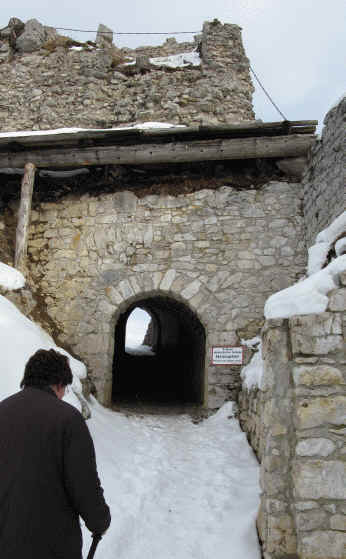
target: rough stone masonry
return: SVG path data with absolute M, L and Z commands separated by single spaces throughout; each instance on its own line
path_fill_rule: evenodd
M 0 32 L 0 127 L 2 131 L 51 129 L 64 127 L 105 128 L 137 122 L 152 121 L 164 121 L 177 124 L 228 123 L 254 119 L 252 100 L 253 87 L 249 73 L 249 63 L 243 48 L 240 27 L 232 24 L 223 25 L 216 20 L 204 24 L 202 32 L 193 43 L 178 43 L 173 39 L 168 39 L 162 47 L 141 47 L 134 50 L 117 48 L 111 43 L 104 41 L 92 44 L 69 41 L 58 35 L 54 29 L 42 26 L 37 20 L 30 20 L 25 24 L 14 18 L 7 28 Z M 183 67 L 169 68 L 159 58 L 181 53 L 200 53 L 200 63 L 196 66 L 186 61 Z

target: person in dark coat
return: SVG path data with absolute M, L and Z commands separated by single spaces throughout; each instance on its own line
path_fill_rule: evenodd
M 28 360 L 21 385 L 24 389 L 0 402 L 0 559 L 82 559 L 82 539 L 79 516 L 83 519 L 88 529 L 94 534 L 100 535 L 106 531 L 110 523 L 110 512 L 103 496 L 103 491 L 98 477 L 93 443 L 86 423 L 79 411 L 62 400 L 66 386 L 72 382 L 72 375 L 67 357 L 52 349 L 38 351 Z

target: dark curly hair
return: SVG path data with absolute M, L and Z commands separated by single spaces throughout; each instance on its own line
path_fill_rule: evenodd
M 72 374 L 68 359 L 68 357 L 52 349 L 48 350 L 40 349 L 30 357 L 25 367 L 24 376 L 20 384 L 21 388 L 30 386 L 35 387 L 42 387 L 46 386 L 59 385 L 65 386 L 72 383 Z

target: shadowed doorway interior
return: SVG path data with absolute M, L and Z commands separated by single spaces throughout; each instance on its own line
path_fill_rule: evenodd
M 154 296 L 135 302 L 119 318 L 115 328 L 115 341 L 113 367 L 113 376 L 112 399 L 114 403 L 125 402 L 131 403 L 170 404 L 203 404 L 204 393 L 205 330 L 197 316 L 184 304 L 172 298 L 160 296 Z M 134 343 L 129 327 L 136 313 L 140 315 L 139 308 L 142 312 L 142 317 L 147 326 L 142 330 L 143 336 L 141 345 Z

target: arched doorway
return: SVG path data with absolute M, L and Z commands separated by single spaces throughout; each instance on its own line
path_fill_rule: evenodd
M 160 295 L 141 299 L 132 304 L 128 308 L 119 318 L 115 328 L 112 397 L 113 402 L 187 404 L 202 404 L 204 399 L 205 332 L 203 326 L 196 315 L 184 304 L 172 298 Z M 144 339 L 145 351 L 132 351 L 126 344 L 126 328 L 129 318 L 136 308 L 147 312 L 150 317 L 150 324 Z

